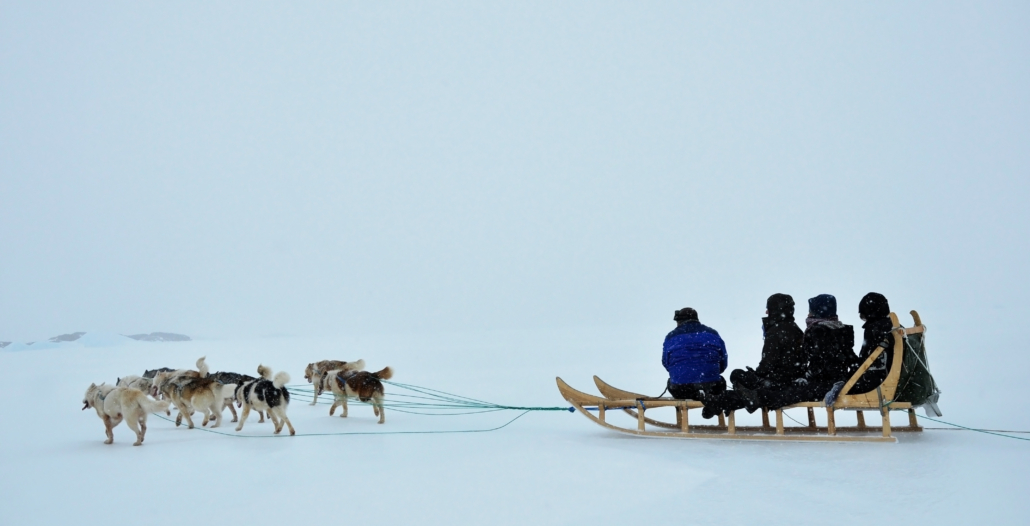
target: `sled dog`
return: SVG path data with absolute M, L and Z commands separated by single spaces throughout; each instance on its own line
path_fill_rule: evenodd
M 235 387 L 257 379 L 251 376 L 243 374 L 228 372 L 216 372 L 209 376 L 224 386 L 222 394 L 227 396 L 224 400 L 223 410 L 227 407 L 230 411 L 232 415 L 232 423 L 238 422 L 238 415 L 234 406 L 234 401 L 241 405 L 235 398 Z M 265 423 L 265 415 L 263 411 L 258 411 L 260 419 L 259 423 Z
M 84 396 L 82 409 L 94 408 L 98 416 L 104 423 L 107 438 L 104 443 L 109 444 L 113 443 L 113 429 L 124 419 L 128 427 L 136 433 L 137 441 L 132 445 L 137 446 L 142 445 L 146 431 L 146 422 L 148 413 L 153 412 L 167 410 L 168 402 L 151 400 L 139 389 L 109 386 L 105 384 L 98 386 L 94 383 L 90 385 Z
M 130 375 L 116 379 L 116 386 L 137 389 L 143 392 L 156 396 L 156 394 L 153 390 L 153 379 L 134 375 Z M 170 409 L 166 407 L 165 411 L 168 416 L 171 414 Z
M 334 402 L 328 413 L 332 416 L 337 406 L 342 406 L 341 417 L 348 417 L 347 397 L 356 397 L 361 401 L 366 403 L 371 400 L 375 415 L 379 417 L 379 424 L 385 423 L 385 412 L 382 404 L 384 392 L 382 381 L 392 379 L 393 371 L 389 366 L 377 372 L 338 370 L 329 372 L 329 386 L 334 396 Z
M 191 416 L 194 409 L 203 412 L 204 416 L 202 425 L 206 426 L 209 421 L 214 420 L 212 428 L 221 426 L 222 415 L 221 411 L 225 399 L 234 390 L 235 386 L 224 386 L 209 376 L 207 366 L 203 357 L 197 361 L 198 371 L 189 371 L 181 370 L 170 372 L 159 373 L 155 376 L 154 383 L 155 389 L 169 398 L 179 411 L 176 421 L 176 426 L 180 425 L 184 417 L 191 430 L 194 426 Z
M 235 399 L 242 404 L 243 410 L 235 431 L 241 431 L 251 410 L 265 411 L 275 426 L 274 433 L 277 434 L 281 432 L 284 423 L 289 429 L 290 435 L 295 435 L 295 430 L 286 413 L 290 399 L 290 394 L 285 385 L 291 380 L 287 372 L 280 372 L 272 377 L 272 369 L 262 365 L 257 369 L 261 378 L 253 380 L 238 386 L 235 391 Z
M 325 360 L 308 364 L 305 370 L 305 378 L 308 382 L 313 384 L 314 390 L 313 400 L 309 405 L 316 405 L 318 397 L 325 391 L 330 390 L 327 381 L 329 371 L 334 370 L 349 370 L 358 371 L 363 370 L 365 364 L 363 358 L 354 362 L 350 362 L 334 360 Z

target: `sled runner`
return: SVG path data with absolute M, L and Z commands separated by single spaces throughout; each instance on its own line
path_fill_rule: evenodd
M 679 400 L 667 397 L 653 398 L 613 387 L 596 376 L 593 381 L 603 396 L 590 395 L 572 388 L 559 377 L 556 381 L 561 394 L 576 410 L 603 427 L 634 435 L 674 438 L 748 440 L 843 441 L 895 442 L 892 431 L 923 431 L 917 422 L 912 402 L 895 400 L 906 352 L 906 338 L 910 335 L 923 335 L 925 329 L 917 312 L 911 311 L 915 324 L 911 329 L 902 327 L 895 312 L 890 314 L 894 329 L 893 360 L 887 377 L 875 390 L 860 394 L 849 394 L 850 389 L 885 350 L 881 345 L 873 352 L 845 384 L 834 404 L 828 408 L 823 401 L 804 402 L 775 410 L 775 426 L 770 425 L 768 413 L 763 410 L 763 424 L 759 426 L 736 426 L 734 411 L 726 419 L 720 414 L 718 424 L 690 425 L 689 410 L 704 408 L 703 402 L 692 400 Z M 783 411 L 795 408 L 807 408 L 808 426 L 784 426 Z M 622 427 L 609 421 L 606 414 L 610 410 L 621 410 L 637 420 L 636 428 Z M 836 410 L 857 410 L 858 426 L 836 427 L 834 416 Z M 676 423 L 668 422 L 646 417 L 646 410 L 672 406 L 676 412 Z M 909 412 L 909 426 L 891 429 L 889 412 L 893 411 L 904 410 Z M 882 426 L 867 426 L 864 417 L 865 410 L 875 410 L 881 414 Z M 824 408 L 827 414 L 827 426 L 816 426 L 815 408 Z M 648 425 L 661 430 L 648 429 Z M 922 350 L 921 338 L 918 349 Z

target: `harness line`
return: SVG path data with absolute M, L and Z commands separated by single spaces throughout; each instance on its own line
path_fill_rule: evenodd
M 562 411 L 575 412 L 574 407 L 556 406 L 512 406 L 496 404 L 429 388 L 396 382 L 384 381 L 383 382 L 417 394 L 393 393 L 389 395 L 390 401 L 383 400 L 382 407 L 403 413 L 428 416 L 456 416 L 487 413 L 509 410 L 520 411 L 518 415 L 498 427 L 484 429 L 411 431 L 357 432 L 284 434 L 276 435 L 243 435 L 201 427 L 194 428 L 210 433 L 239 438 L 280 438 L 294 436 L 392 435 L 483 433 L 496 431 L 504 428 L 531 412 L 540 411 Z M 951 426 L 951 428 L 923 428 L 929 430 L 965 430 L 1030 442 L 1030 438 L 1009 435 L 1004 433 L 1030 433 L 1030 431 L 1003 431 L 972 428 L 933 418 L 918 415 L 916 417 Z M 288 386 L 292 396 L 307 401 L 314 399 L 314 387 L 303 384 Z M 151 413 L 161 419 L 170 422 L 175 420 L 157 413 Z M 895 400 L 886 400 L 881 405 L 888 408 Z M 802 424 L 784 412 L 783 414 L 798 424 Z M 596 407 L 583 407 L 587 410 L 596 410 Z M 331 402 L 318 402 L 319 405 L 327 405 Z M 360 403 L 369 404 L 356 399 Z M 607 409 L 619 409 L 613 407 Z

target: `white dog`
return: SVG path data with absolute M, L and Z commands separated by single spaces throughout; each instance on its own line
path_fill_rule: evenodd
M 155 392 L 152 378 L 141 377 L 136 375 L 129 375 L 118 379 L 117 378 L 116 387 L 121 387 L 137 389 L 145 393 L 151 394 L 153 396 L 157 396 L 158 393 Z M 166 409 L 166 415 L 170 416 L 170 409 Z
M 126 423 L 137 435 L 137 441 L 132 445 L 141 446 L 146 432 L 146 422 L 148 413 L 168 410 L 168 402 L 151 400 L 143 392 L 138 389 L 91 384 L 85 393 L 83 410 L 93 407 L 104 423 L 107 440 L 103 443 L 108 444 L 113 443 L 113 429 L 124 419 Z

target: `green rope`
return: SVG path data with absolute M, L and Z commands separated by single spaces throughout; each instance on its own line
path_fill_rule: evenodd
M 1008 438 L 1016 439 L 1017 440 L 1030 441 L 1030 438 L 1020 437 L 1005 434 L 981 429 L 972 428 L 924 416 L 916 415 L 917 417 L 943 424 L 966 430 L 987 434 Z
M 501 430 L 531 411 L 526 410 L 502 425 L 497 427 L 485 429 L 443 431 L 439 430 L 425 431 L 404 431 L 382 432 L 350 432 L 328 433 L 301 433 L 294 435 L 285 434 L 271 435 L 243 435 L 220 431 L 204 427 L 193 427 L 195 429 L 219 435 L 238 438 L 283 438 L 292 437 L 331 436 L 358 435 L 406 435 L 429 434 L 449 434 L 472 433 L 482 433 Z M 151 414 L 169 422 L 174 422 L 174 419 L 155 413 Z
M 387 381 L 382 382 L 417 394 L 386 394 L 382 407 L 410 414 L 433 416 L 445 416 L 475 414 L 505 410 L 528 411 L 568 411 L 569 407 L 545 406 L 510 406 L 497 404 L 420 386 Z M 292 394 L 306 401 L 314 400 L 314 387 L 301 384 L 287 386 Z M 324 405 L 332 402 L 318 402 L 319 405 Z M 429 402 L 411 401 L 413 400 L 425 400 Z M 443 414 L 439 411 L 450 411 Z

